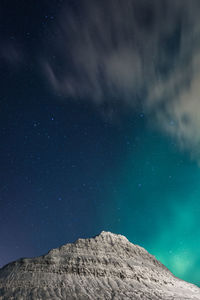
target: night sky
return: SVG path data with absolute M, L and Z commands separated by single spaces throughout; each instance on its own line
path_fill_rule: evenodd
M 131 242 L 143 246 L 169 268 L 176 276 L 200 286 L 200 113 L 200 0 L 176 0 L 172 1 L 158 0 L 68 0 L 13 1 L 1 0 L 0 5 L 0 230 L 0 266 L 19 258 L 42 255 L 50 249 L 75 240 L 80 237 L 92 237 L 104 230 L 125 235 Z

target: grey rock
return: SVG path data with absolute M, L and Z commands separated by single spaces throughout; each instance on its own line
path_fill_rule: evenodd
M 80 239 L 72 244 L 67 244 L 59 248 L 51 250 L 48 254 L 35 258 L 26 258 L 18 260 L 7 265 L 0 269 L 0 300 L 48 300 L 53 299 L 57 300 L 66 299 L 73 300 L 105 299 L 109 300 L 126 299 L 163 299 L 167 300 L 174 299 L 178 300 L 189 299 L 200 299 L 200 289 L 194 285 L 186 282 L 175 277 L 170 271 L 143 248 L 129 242 L 124 236 L 113 234 L 109 232 L 103 232 L 94 238 L 86 239 Z

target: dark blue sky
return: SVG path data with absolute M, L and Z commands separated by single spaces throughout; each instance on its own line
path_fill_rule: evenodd
M 199 231 L 200 195 L 199 146 L 200 136 L 198 132 L 200 104 L 198 99 L 199 57 L 199 40 L 198 1 L 176 1 L 170 5 L 165 1 L 127 1 L 126 5 L 121 1 L 77 1 L 29 1 L 2 1 L 0 7 L 1 18 L 0 41 L 0 245 L 0 266 L 20 257 L 42 255 L 50 249 L 75 240 L 80 237 L 91 237 L 104 230 L 125 234 L 132 243 L 140 244 L 157 257 L 179 277 L 199 285 Z

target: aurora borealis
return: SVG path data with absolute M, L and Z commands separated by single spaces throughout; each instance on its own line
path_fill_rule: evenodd
M 127 0 L 87 1 L 47 1 L 13 1 L 9 3 L 1 0 L 0 69 L 0 142 L 0 266 L 20 257 L 42 255 L 50 249 L 75 240 L 80 237 L 91 237 L 105 230 L 123 234 L 132 242 L 144 247 L 164 263 L 176 276 L 200 286 L 200 237 L 199 233 L 200 223 L 200 154 L 199 146 L 200 106 L 199 89 L 200 67 L 199 51 L 200 31 L 199 13 L 200 9 L 199 1 L 176 0 L 171 3 L 164 0 L 145 1 Z

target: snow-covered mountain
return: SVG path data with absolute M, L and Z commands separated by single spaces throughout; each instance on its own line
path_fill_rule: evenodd
M 111 300 L 124 299 L 164 299 L 168 300 L 173 299 L 181 300 L 186 299 L 200 299 L 200 289 L 195 286 L 177 278 L 162 264 L 153 256 L 148 253 L 145 249 L 129 242 L 124 236 L 113 234 L 109 232 L 103 232 L 94 238 L 86 239 L 80 239 L 72 244 L 67 244 L 59 248 L 51 250 L 48 254 L 40 257 L 27 259 L 21 259 L 11 263 L 0 269 L 0 300 L 54 300 L 74 300 L 72 299 L 81 300 L 100 300 L 106 299 Z

